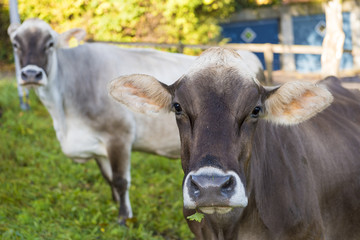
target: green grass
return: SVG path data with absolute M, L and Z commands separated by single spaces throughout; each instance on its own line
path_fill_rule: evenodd
M 32 91 L 30 95 L 31 110 L 25 113 L 20 110 L 17 96 L 16 85 L 14 79 L 2 79 L 0 83 L 0 106 L 2 113 L 0 120 L 0 239 L 147 239 L 193 239 L 182 214 L 182 197 L 181 184 L 183 175 L 179 161 L 142 153 L 132 153 L 132 184 L 130 190 L 130 196 L 135 218 L 130 224 L 128 228 L 122 227 L 116 223 L 118 206 L 112 201 L 110 189 L 101 175 L 94 160 L 84 164 L 74 163 L 62 153 L 54 132 L 51 118 Z

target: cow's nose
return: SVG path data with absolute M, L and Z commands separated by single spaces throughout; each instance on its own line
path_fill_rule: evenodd
M 248 199 L 246 195 L 245 188 L 238 174 L 231 170 L 227 171 L 209 166 L 205 166 L 195 171 L 191 171 L 185 178 L 183 188 L 184 209 L 195 209 L 199 208 L 202 212 L 210 214 L 214 213 L 214 212 L 222 214 L 227 212 L 234 208 L 239 208 L 237 207 L 245 208 L 248 203 Z
M 224 206 L 229 204 L 229 199 L 233 196 L 236 185 L 236 181 L 232 175 L 193 175 L 189 177 L 189 185 L 188 187 L 189 195 L 197 204 L 197 206 Z
M 39 82 L 43 77 L 42 71 L 38 70 L 30 69 L 25 70 L 21 71 L 21 77 L 23 81 L 28 82 Z

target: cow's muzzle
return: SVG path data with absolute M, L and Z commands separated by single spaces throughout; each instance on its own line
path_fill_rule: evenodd
M 34 65 L 29 65 L 21 69 L 21 85 L 26 86 L 38 86 L 46 84 L 47 79 L 46 76 L 46 75 L 43 69 Z
M 244 186 L 236 172 L 230 171 L 225 172 L 217 168 L 211 167 L 204 167 L 194 172 L 190 172 L 185 179 L 183 191 L 184 199 L 184 207 L 191 209 L 198 209 L 203 212 L 209 214 L 217 213 L 222 214 L 229 212 L 232 208 L 239 207 L 246 207 L 248 202 Z

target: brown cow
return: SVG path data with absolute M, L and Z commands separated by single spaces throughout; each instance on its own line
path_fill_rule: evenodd
M 172 85 L 167 86 L 147 75 L 135 75 L 118 78 L 110 86 L 110 93 L 116 99 L 127 104 L 135 110 L 144 112 L 143 108 L 151 108 L 152 112 L 162 110 L 175 112 L 180 133 L 182 148 L 182 166 L 185 174 L 183 188 L 185 218 L 197 211 L 204 213 L 204 218 L 200 223 L 188 220 L 189 227 L 198 239 L 292 239 L 325 239 L 329 240 L 348 239 L 360 239 L 360 94 L 343 88 L 335 77 L 331 77 L 316 84 L 301 82 L 288 82 L 279 87 L 268 88 L 261 85 L 247 68 L 243 58 L 230 49 L 213 48 L 203 53 L 197 60 L 189 72 Z

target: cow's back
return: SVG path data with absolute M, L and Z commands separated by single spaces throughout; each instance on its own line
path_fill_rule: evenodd
M 85 44 L 75 48 L 65 49 L 60 49 L 58 54 L 61 64 L 59 67 L 61 70 L 59 80 L 62 89 L 67 96 L 73 99 L 72 103 L 91 103 L 87 110 L 96 114 L 102 107 L 94 104 L 102 104 L 110 101 L 106 90 L 108 81 L 120 76 L 137 73 L 144 74 L 151 74 L 159 77 L 160 80 L 166 83 L 175 82 L 187 69 L 194 59 L 194 57 L 178 54 L 172 54 L 153 50 L 141 49 L 125 49 L 106 44 L 95 43 L 91 44 Z
M 76 48 L 68 49 L 61 49 L 58 53 L 60 63 L 58 80 L 64 99 L 67 110 L 93 128 L 100 134 L 103 132 L 120 137 L 125 133 L 133 131 L 135 141 L 132 149 L 164 155 L 170 157 L 179 157 L 180 142 L 173 114 L 163 114 L 157 117 L 151 117 L 144 115 L 134 113 L 127 108 L 109 98 L 107 91 L 108 82 L 119 76 L 137 73 L 149 74 L 156 75 L 165 82 L 172 82 L 176 81 L 191 63 L 194 57 L 178 54 L 173 54 L 154 50 L 140 49 L 124 49 L 112 45 L 93 43 L 95 44 L 85 44 Z

